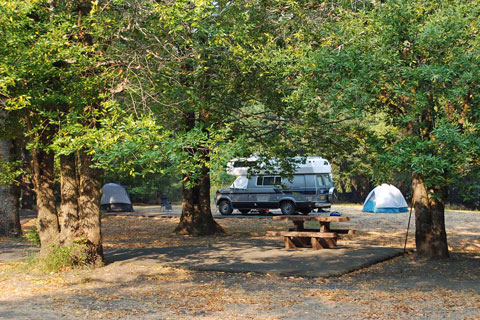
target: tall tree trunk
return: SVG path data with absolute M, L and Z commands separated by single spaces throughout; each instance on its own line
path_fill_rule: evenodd
M 40 149 L 37 149 L 32 151 L 34 178 L 34 187 L 36 194 L 36 199 L 38 214 L 38 227 L 41 246 L 41 254 L 48 254 L 52 247 L 58 246 L 59 234 L 59 226 L 55 200 L 54 191 L 54 153 Z
M 74 152 L 73 154 L 60 156 L 60 161 L 61 169 L 60 167 L 61 181 L 61 199 L 59 219 L 60 229 L 60 245 L 69 247 L 73 245 L 76 238 L 77 238 L 79 229 L 79 211 L 78 200 L 79 200 L 77 176 L 76 163 L 76 158 Z
M 210 235 L 217 233 L 223 233 L 223 229 L 214 220 L 211 212 L 210 203 L 210 177 L 208 172 L 208 168 L 204 167 L 202 170 L 202 176 L 199 180 L 193 181 L 195 186 L 188 189 L 186 185 L 190 178 L 184 175 L 182 201 L 182 212 L 180 221 L 175 230 L 176 234 L 185 234 L 197 236 Z
M 414 172 L 412 176 L 413 192 L 413 203 L 415 211 L 416 225 L 416 231 L 415 235 L 417 252 L 419 256 L 430 259 L 435 258 L 445 258 L 449 257 L 445 224 L 444 212 L 445 208 L 445 200 L 448 194 L 448 188 L 436 189 L 427 189 L 421 176 Z
M 101 215 L 100 208 L 101 186 L 99 178 L 100 174 L 98 169 L 91 168 L 92 162 L 91 156 L 83 152 L 79 152 L 79 196 L 78 200 L 79 210 L 80 227 L 79 232 L 82 242 L 84 242 L 86 251 L 86 263 L 97 266 L 104 265 L 104 260 L 101 230 Z
M 0 236 L 13 236 L 17 237 L 22 235 L 22 233 L 19 215 L 19 196 L 18 187 L 13 185 L 8 186 L 0 186 Z
M 35 195 L 34 186 L 31 177 L 30 179 L 31 174 L 23 174 L 20 179 L 20 195 L 21 193 L 20 202 L 20 208 L 33 210 L 35 203 Z M 23 169 L 27 172 L 31 173 L 32 171 L 31 162 L 32 164 L 32 158 L 31 153 L 28 152 L 24 146 L 24 142 L 17 150 L 17 154 L 19 159 L 23 162 Z
M 209 169 L 206 164 L 209 162 L 208 150 L 201 148 L 194 148 L 186 147 L 185 150 L 191 154 L 198 154 L 200 158 L 197 165 L 202 167 L 200 177 L 194 180 L 191 176 L 183 175 L 182 196 L 182 212 L 180 220 L 174 232 L 178 234 L 185 234 L 197 236 L 210 235 L 217 233 L 224 233 L 223 229 L 214 220 L 211 212 L 210 201 L 210 176 Z M 185 127 L 188 131 L 195 128 L 195 124 L 197 120 L 194 112 L 189 112 L 184 115 Z M 208 112 L 202 111 L 199 115 L 199 121 L 206 122 L 209 116 Z
M 0 236 L 19 236 L 22 234 L 19 216 L 19 188 L 12 184 L 10 185 L 0 185 Z M 12 141 L 7 138 L 3 139 L 0 139 L 0 162 L 9 162 L 13 160 L 14 150 Z M 0 120 L 0 122 L 4 120 Z

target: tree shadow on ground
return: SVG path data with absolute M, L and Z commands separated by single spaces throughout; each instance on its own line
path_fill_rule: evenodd
M 415 255 L 408 256 L 394 259 L 388 263 L 376 265 L 356 275 L 357 280 L 367 283 L 379 279 L 385 279 L 382 285 L 388 290 L 395 290 L 405 288 L 412 288 L 428 290 L 435 290 L 435 288 L 446 288 L 456 290 L 473 290 L 480 291 L 480 255 L 476 253 L 451 252 L 451 257 L 447 259 L 427 260 L 419 258 Z
M 216 243 L 200 244 L 194 244 L 183 246 L 175 246 L 156 248 L 119 249 L 109 249 L 105 251 L 108 263 L 148 262 L 154 264 L 173 266 L 179 266 L 195 270 L 234 272 L 273 274 L 308 277 L 319 277 L 338 276 L 391 258 L 400 254 L 401 250 L 397 248 L 375 247 L 345 247 L 340 246 L 334 249 L 316 250 L 305 248 L 294 250 L 283 249 L 281 241 L 266 239 L 245 239 L 239 240 L 227 239 Z

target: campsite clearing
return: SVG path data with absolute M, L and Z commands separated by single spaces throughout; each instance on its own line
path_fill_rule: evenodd
M 153 264 L 134 258 L 113 263 L 95 270 L 76 270 L 47 274 L 34 270 L 26 271 L 22 263 L 0 263 L 0 316 L 10 319 L 160 319 L 318 319 L 319 314 L 340 319 L 401 319 L 412 318 L 435 319 L 479 319 L 480 290 L 480 213 L 468 211 L 447 211 L 446 220 L 452 259 L 433 261 L 418 261 L 413 254 L 399 257 L 339 277 L 329 278 L 315 277 L 309 278 L 293 275 L 196 271 Z M 268 239 L 264 231 L 277 228 L 283 231 L 292 222 L 272 221 L 269 216 L 231 217 L 217 220 L 228 233 L 222 237 L 204 237 L 198 238 L 170 235 L 179 218 L 126 216 L 105 216 L 103 223 L 106 249 L 142 250 L 180 246 L 186 248 L 197 245 L 213 246 L 221 240 L 225 243 L 235 239 L 248 243 Z M 354 245 L 393 247 L 403 244 L 409 213 L 387 214 L 360 213 L 361 206 L 336 206 L 334 209 L 350 217 L 350 221 L 341 223 L 358 230 L 354 238 L 342 241 L 343 245 Z M 408 245 L 413 246 L 413 231 Z M 31 221 L 25 221 L 25 226 L 31 225 Z

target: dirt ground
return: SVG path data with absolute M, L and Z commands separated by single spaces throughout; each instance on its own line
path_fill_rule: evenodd
M 451 259 L 432 261 L 418 260 L 414 254 L 402 256 L 337 278 L 308 278 L 242 273 L 199 272 L 178 268 L 150 265 L 132 261 L 115 262 L 95 270 L 84 269 L 50 273 L 27 269 L 24 262 L 0 263 L 0 319 L 7 319 L 321 319 L 333 317 L 341 319 L 480 319 L 480 213 L 468 211 L 446 211 L 446 223 Z M 227 233 L 222 236 L 196 238 L 170 235 L 178 221 L 177 217 L 108 216 L 102 220 L 105 249 L 154 248 L 178 245 L 187 246 L 201 243 L 208 244 L 216 241 L 241 238 L 246 240 L 265 239 L 265 230 L 285 230 L 288 222 L 272 221 L 270 217 L 231 217 L 217 220 Z M 364 214 L 359 206 L 337 206 L 333 208 L 352 219 L 342 226 L 358 230 L 354 238 L 342 240 L 342 245 L 351 246 L 373 245 L 403 248 L 409 213 L 395 214 Z M 412 218 L 407 248 L 414 246 L 414 222 Z M 24 229 L 32 225 L 33 220 L 24 220 Z M 2 244 L 12 240 L 2 239 Z

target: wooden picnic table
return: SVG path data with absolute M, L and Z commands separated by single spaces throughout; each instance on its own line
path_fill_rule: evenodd
M 337 244 L 338 234 L 344 234 L 353 235 L 356 230 L 342 229 L 330 229 L 330 223 L 335 222 L 345 222 L 350 220 L 350 217 L 334 216 L 276 216 L 272 218 L 275 220 L 292 221 L 295 226 L 287 231 L 267 231 L 267 235 L 274 236 L 280 236 L 284 237 L 285 245 L 286 249 L 294 249 L 300 247 L 305 247 L 310 246 L 316 250 L 327 248 L 335 248 Z M 319 222 L 319 229 L 307 229 L 303 226 L 305 222 Z

